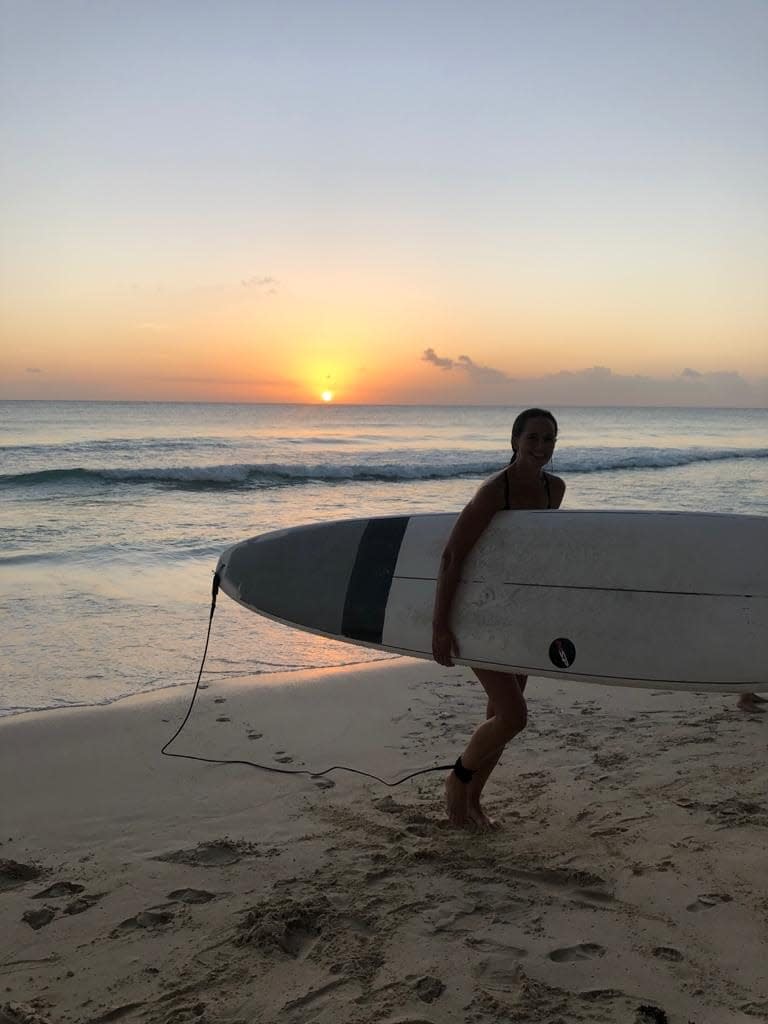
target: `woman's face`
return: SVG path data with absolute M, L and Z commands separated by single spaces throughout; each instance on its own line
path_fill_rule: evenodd
M 529 462 L 536 462 L 541 468 L 551 460 L 556 442 L 556 434 L 554 424 L 546 417 L 531 417 L 526 422 L 522 433 L 513 440 L 513 447 L 519 460 Z

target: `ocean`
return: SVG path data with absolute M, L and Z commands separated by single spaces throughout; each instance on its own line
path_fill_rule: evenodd
M 109 703 L 127 695 L 194 683 L 205 639 L 213 568 L 222 549 L 249 536 L 295 524 L 349 517 L 460 510 L 481 480 L 508 461 L 510 428 L 518 409 L 502 407 L 409 407 L 0 401 L 0 606 L 4 628 L 0 716 L 41 709 Z M 768 410 L 637 408 L 556 408 L 561 431 L 552 469 L 567 481 L 566 508 L 689 510 L 768 515 Z M 382 659 L 383 654 L 301 633 L 257 617 L 220 596 L 205 673 L 210 681 Z

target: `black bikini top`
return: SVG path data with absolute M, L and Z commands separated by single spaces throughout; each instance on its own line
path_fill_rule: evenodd
M 510 504 L 509 481 L 507 472 L 505 470 L 504 475 L 505 503 L 505 510 L 510 510 L 511 508 Z M 552 509 L 549 479 L 546 472 L 542 471 L 543 480 L 547 497 L 547 509 Z

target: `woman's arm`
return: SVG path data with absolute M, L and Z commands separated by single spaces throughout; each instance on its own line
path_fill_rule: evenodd
M 448 666 L 453 665 L 452 656 L 460 653 L 450 625 L 450 610 L 460 578 L 461 568 L 465 559 L 496 513 L 503 506 L 503 496 L 498 481 L 492 481 L 482 487 L 460 514 L 452 530 L 442 555 L 437 581 L 433 618 L 433 657 L 440 664 Z

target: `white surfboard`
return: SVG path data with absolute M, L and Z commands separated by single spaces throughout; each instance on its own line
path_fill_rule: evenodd
M 679 690 L 738 692 L 768 688 L 768 517 L 689 513 L 558 510 L 502 512 L 496 515 L 465 563 L 451 616 L 460 651 L 455 663 L 512 672 L 617 685 Z M 431 658 L 432 609 L 441 554 L 456 517 L 453 513 L 339 521 L 291 528 L 255 537 L 227 549 L 217 567 L 223 591 L 243 606 L 280 622 L 335 639 L 415 657 Z

